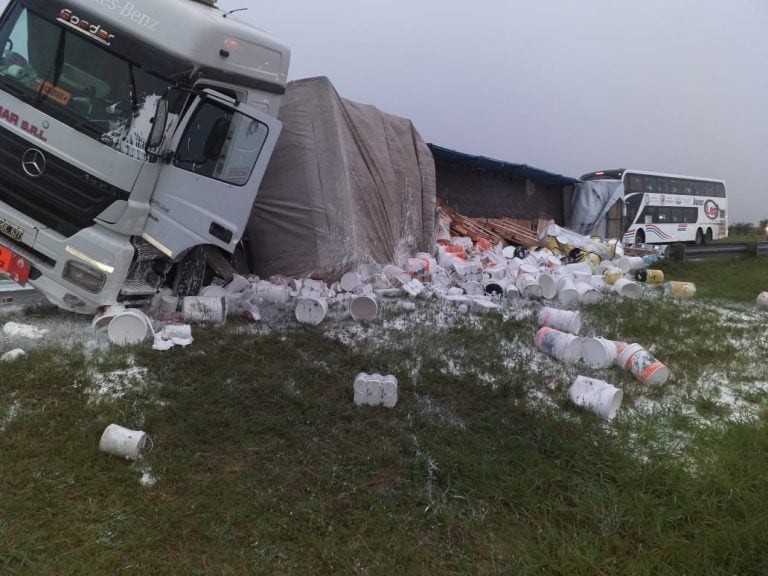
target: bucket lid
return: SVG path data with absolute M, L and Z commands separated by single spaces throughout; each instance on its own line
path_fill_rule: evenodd
M 352 298 L 349 305 L 349 311 L 352 318 L 359 321 L 362 320 L 370 320 L 376 317 L 378 313 L 378 306 L 374 297 L 367 295 L 360 295 Z
M 147 339 L 151 333 L 151 326 L 148 319 L 144 313 L 135 309 L 126 309 L 113 317 L 109 323 L 107 330 L 108 336 L 111 342 L 118 345 L 127 345 L 140 343 Z

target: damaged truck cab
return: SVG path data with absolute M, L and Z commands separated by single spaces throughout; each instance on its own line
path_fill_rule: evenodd
M 118 301 L 140 306 L 166 284 L 181 294 L 196 293 L 207 253 L 233 254 L 243 234 L 260 183 L 282 127 L 276 117 L 286 84 L 290 50 L 259 30 L 201 0 L 11 0 L 0 21 L 0 266 L 19 282 L 27 281 L 56 305 L 75 312 L 92 313 L 98 306 Z

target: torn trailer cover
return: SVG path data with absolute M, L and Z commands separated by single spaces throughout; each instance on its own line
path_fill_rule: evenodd
M 263 180 L 248 224 L 245 246 L 250 271 L 263 277 L 277 274 L 333 281 L 364 262 L 404 263 L 408 256 L 417 251 L 430 251 L 434 245 L 436 183 L 434 161 L 430 151 L 410 120 L 383 113 L 375 107 L 341 98 L 327 78 L 319 77 L 289 82 L 279 114 L 283 129 Z

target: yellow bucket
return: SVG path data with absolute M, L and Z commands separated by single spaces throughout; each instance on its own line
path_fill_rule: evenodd
M 664 275 L 662 270 L 657 270 L 648 269 L 646 272 L 646 282 L 650 284 L 660 284 L 664 282 Z
M 667 286 L 669 294 L 677 298 L 689 299 L 694 297 L 696 293 L 696 285 L 690 282 L 670 281 Z

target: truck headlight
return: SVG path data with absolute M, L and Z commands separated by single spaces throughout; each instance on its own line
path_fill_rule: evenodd
M 69 260 L 65 265 L 62 277 L 67 280 L 87 291 L 93 293 L 97 293 L 101 291 L 106 281 L 106 277 L 104 273 L 80 262 Z

